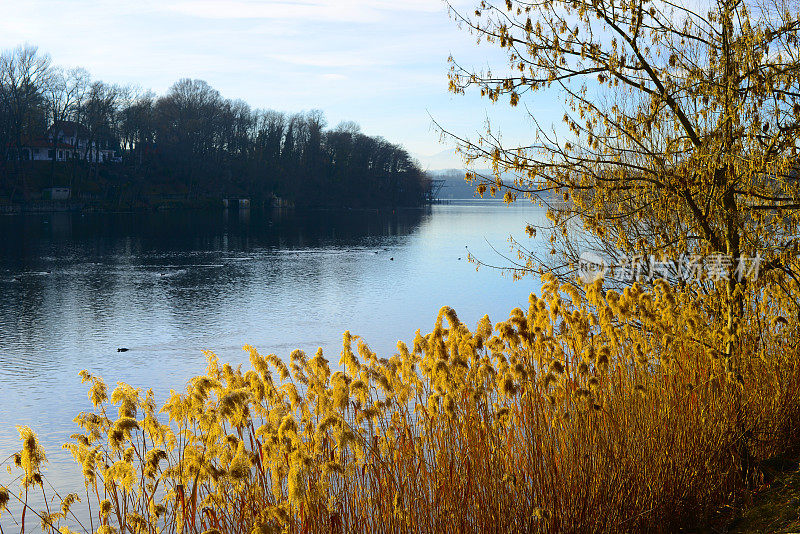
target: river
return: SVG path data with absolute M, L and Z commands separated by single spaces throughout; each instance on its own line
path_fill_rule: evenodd
M 486 313 L 494 321 L 505 319 L 512 307 L 526 307 L 529 293 L 539 287 L 532 276 L 516 282 L 492 268 L 477 268 L 466 260 L 468 251 L 490 264 L 508 264 L 497 252 L 508 253 L 510 235 L 526 240 L 531 247 L 543 246 L 524 237 L 525 222 L 542 222 L 544 212 L 528 203 L 511 206 L 491 201 L 465 201 L 419 209 L 244 212 L 172 212 L 125 214 L 86 214 L 64 213 L 0 216 L 0 460 L 21 448 L 15 425 L 29 425 L 37 432 L 48 453 L 47 479 L 58 489 L 82 489 L 80 470 L 60 447 L 77 428 L 71 419 L 91 406 L 77 373 L 84 368 L 105 378 L 111 390 L 118 379 L 143 388 L 152 387 L 162 402 L 170 389 L 180 390 L 206 366 L 203 350 L 213 350 L 223 361 L 248 364 L 242 345 L 251 344 L 264 354 L 272 352 L 286 359 L 295 347 L 312 353 L 320 346 L 331 363 L 338 362 L 343 331 L 361 335 L 380 356 L 391 356 L 399 339 L 411 343 L 415 330 L 430 331 L 440 306 L 450 305 L 471 328 Z M 0 483 L 10 483 L 3 468 Z

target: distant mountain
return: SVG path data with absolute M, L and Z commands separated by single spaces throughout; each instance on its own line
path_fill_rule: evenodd
M 448 170 L 430 171 L 427 173 L 433 180 L 444 180 L 444 183 L 436 198 L 443 199 L 462 199 L 481 198 L 475 191 L 477 183 L 471 184 L 465 180 L 465 171 L 456 169 L 446 169 Z
M 445 180 L 443 185 L 436 198 L 441 199 L 466 199 L 481 198 L 476 192 L 477 181 L 471 184 L 465 180 L 466 166 L 454 147 L 429 156 L 415 156 L 418 160 L 430 178 L 437 180 Z M 472 166 L 471 170 L 482 176 L 491 177 L 493 172 L 487 167 L 477 169 Z M 503 172 L 500 177 L 504 183 L 511 184 L 515 181 L 514 173 Z M 543 193 L 544 197 L 560 198 L 560 193 Z M 484 198 L 491 198 L 488 190 Z M 501 194 L 495 198 L 503 198 Z M 484 161 L 484 166 L 489 163 Z
M 457 168 L 452 168 L 448 169 L 428 171 L 428 176 L 435 180 L 444 180 L 444 184 L 438 195 L 439 199 L 462 199 L 481 198 L 476 192 L 476 188 L 479 182 L 475 181 L 472 183 L 465 181 L 465 171 Z M 492 176 L 491 170 L 486 169 L 478 169 L 477 173 L 484 176 Z M 503 182 L 509 183 L 513 183 L 513 177 L 509 176 L 503 176 Z M 484 198 L 490 198 L 488 191 Z
M 441 151 L 435 154 L 427 156 L 415 155 L 424 170 L 429 171 L 436 171 L 452 169 L 461 169 L 465 168 L 464 163 L 461 157 L 457 152 L 455 148 L 449 148 Z
M 455 168 L 440 170 L 429 170 L 427 174 L 431 179 L 444 181 L 442 187 L 437 196 L 440 199 L 464 199 L 481 198 L 476 192 L 478 181 L 472 183 L 465 181 L 465 171 Z M 504 173 L 500 176 L 505 184 L 514 184 L 514 176 L 510 173 Z M 488 169 L 475 170 L 480 175 L 487 177 L 492 177 L 492 172 Z M 544 197 L 560 198 L 559 193 L 543 193 Z M 488 191 L 486 191 L 484 198 L 492 198 Z M 502 198 L 501 192 L 496 198 Z

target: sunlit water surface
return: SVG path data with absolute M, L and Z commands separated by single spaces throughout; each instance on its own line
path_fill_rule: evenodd
M 529 293 L 539 287 L 533 277 L 516 282 L 492 269 L 477 269 L 467 261 L 468 251 L 492 264 L 508 264 L 497 252 L 508 253 L 508 235 L 523 239 L 525 222 L 541 221 L 543 212 L 529 205 L 508 207 L 501 203 L 474 201 L 415 210 L 120 214 L 54 214 L 0 217 L 0 461 L 20 449 L 16 425 L 31 425 L 48 451 L 47 477 L 57 490 L 83 490 L 80 469 L 60 447 L 76 429 L 74 415 L 90 408 L 85 386 L 77 373 L 84 368 L 105 378 L 111 391 L 116 380 L 154 390 L 160 402 L 171 389 L 182 390 L 189 379 L 205 370 L 204 350 L 214 351 L 225 362 L 249 364 L 242 346 L 250 343 L 263 354 L 274 353 L 285 359 L 295 347 L 312 353 L 320 346 L 331 363 L 338 362 L 343 331 L 361 335 L 379 355 L 391 356 L 399 339 L 411 343 L 415 331 L 430 332 L 440 306 L 450 305 L 471 328 L 486 313 L 495 322 L 506 318 L 512 307 L 526 307 Z M 4 526 L 14 524 L 6 514 L 0 521 Z M 3 468 L 0 483 L 10 482 Z

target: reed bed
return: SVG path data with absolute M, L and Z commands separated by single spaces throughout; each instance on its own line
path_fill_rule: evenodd
M 83 471 L 86 486 L 67 496 L 49 497 L 52 509 L 34 511 L 25 505 L 28 491 L 41 491 L 44 454 L 32 430 L 21 427 L 22 451 L 14 458 L 20 487 L 0 490 L 0 504 L 22 510 L 13 517 L 22 532 L 36 524 L 47 532 L 247 534 L 277 532 L 668 532 L 720 522 L 760 483 L 759 461 L 788 451 L 800 436 L 800 360 L 793 341 L 798 329 L 765 294 L 732 333 L 700 302 L 659 281 L 648 291 L 637 284 L 621 293 L 603 290 L 601 280 L 581 291 L 545 275 L 541 298 L 532 294 L 528 310 L 514 309 L 507 320 L 493 325 L 486 316 L 471 331 L 450 308 L 442 308 L 431 334 L 416 334 L 412 347 L 400 342 L 393 356 L 381 359 L 358 337 L 345 332 L 338 367 L 333 369 L 320 350 L 312 357 L 295 350 L 287 363 L 248 346 L 252 369 L 232 368 L 208 352 L 208 369 L 158 408 L 151 393 L 120 382 L 110 394 L 100 377 L 82 371 L 94 409 L 74 419 L 81 429 L 67 446 Z M 730 335 L 735 337 L 738 354 L 735 362 L 720 353 Z M 87 520 L 78 521 L 75 506 L 88 506 Z

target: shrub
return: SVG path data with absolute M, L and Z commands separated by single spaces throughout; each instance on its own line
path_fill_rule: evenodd
M 472 332 L 447 306 L 441 310 L 432 332 L 424 336 L 418 331 L 411 348 L 400 341 L 392 358 L 378 358 L 361 339 L 346 332 L 338 368 L 333 370 L 320 349 L 311 359 L 301 351 L 292 352 L 288 365 L 275 355 L 263 356 L 248 346 L 252 369 L 232 368 L 208 352 L 208 368 L 157 410 L 152 394 L 119 382 L 110 397 L 100 377 L 82 371 L 95 411 L 80 414 L 75 420 L 82 429 L 67 446 L 82 469 L 91 500 L 88 530 L 100 532 L 518 532 L 671 531 L 715 522 L 722 507 L 735 505 L 759 476 L 758 461 L 787 451 L 800 429 L 800 359 L 789 341 L 798 328 L 785 319 L 762 324 L 766 304 L 736 333 L 723 333 L 718 316 L 661 281 L 648 291 L 637 284 L 620 293 L 604 290 L 598 281 L 582 292 L 545 275 L 541 298 L 531 294 L 528 310 L 514 309 L 507 320 L 493 326 L 485 316 Z M 35 435 L 23 428 L 23 450 L 17 463 L 24 472 L 23 486 L 42 485 Z M 65 497 L 60 511 L 38 513 L 44 527 L 66 532 L 74 495 Z M 734 373 L 719 354 L 727 335 L 735 335 L 743 358 Z

